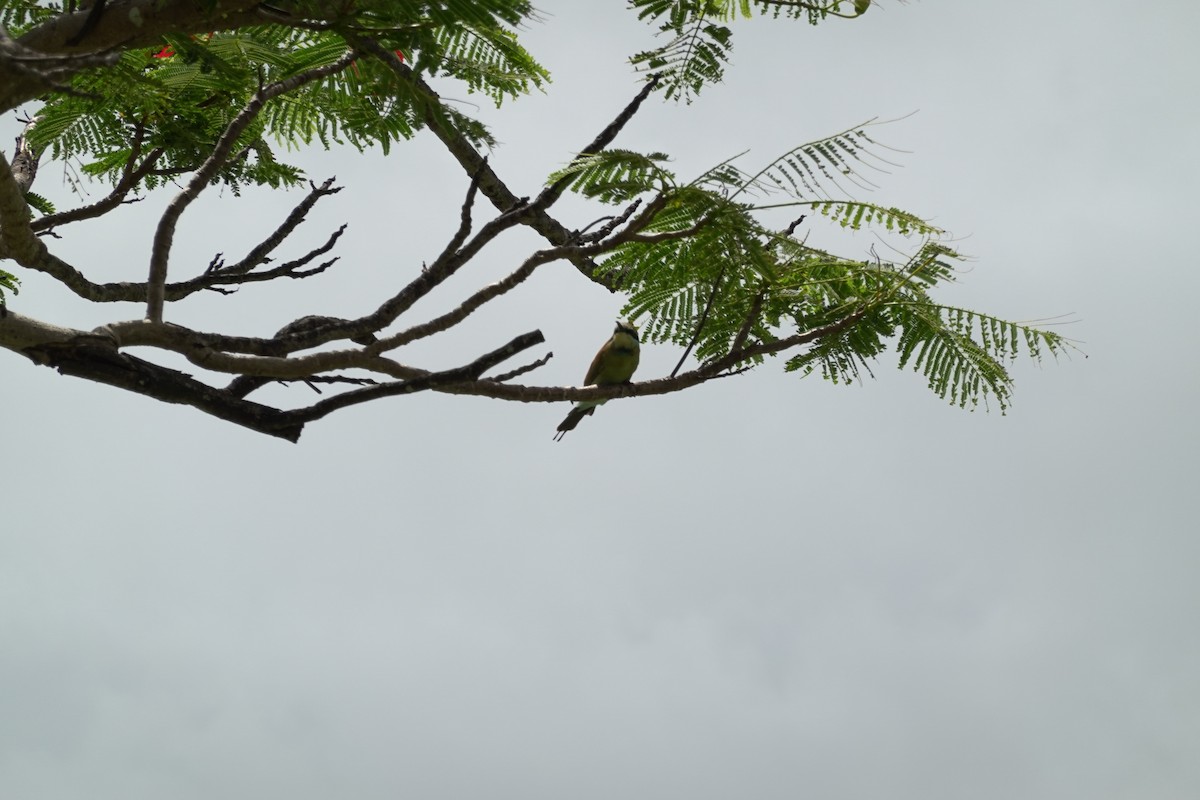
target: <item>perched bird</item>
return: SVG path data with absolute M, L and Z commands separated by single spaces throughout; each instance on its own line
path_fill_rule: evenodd
M 618 320 L 613 335 L 599 350 L 593 360 L 584 379 L 584 385 L 606 386 L 628 383 L 639 363 L 640 347 L 637 328 L 623 320 Z M 594 413 L 595 407 L 607 402 L 603 399 L 578 402 L 558 427 L 554 440 L 558 441 L 585 417 Z

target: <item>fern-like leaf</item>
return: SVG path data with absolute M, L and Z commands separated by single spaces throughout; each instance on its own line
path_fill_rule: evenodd
M 905 302 L 892 307 L 891 311 L 901 331 L 897 346 L 902 370 L 909 365 L 926 377 L 930 389 L 940 397 L 959 407 L 976 407 L 981 400 L 986 404 L 990 396 L 996 400 L 1002 414 L 1010 404 L 1012 380 L 1006 365 L 1018 356 L 1022 347 L 1031 358 L 1039 362 L 1046 353 L 1057 357 L 1071 346 L 1069 341 L 1059 334 L 966 309 L 923 302 Z
M 19 279 L 15 276 L 3 270 L 0 270 L 0 317 L 6 312 L 6 305 L 5 290 L 9 291 L 14 295 L 19 293 Z
M 41 195 L 31 191 L 27 191 L 23 197 L 30 208 L 44 215 L 55 214 L 55 205 L 49 200 Z
M 866 129 L 876 123 L 872 120 L 831 136 L 804 144 L 785 153 L 746 181 L 747 189 L 769 190 L 778 189 L 802 200 L 822 199 L 833 200 L 837 194 L 847 198 L 853 194 L 842 184 L 849 184 L 861 190 L 871 190 L 878 187 L 866 176 L 867 172 L 887 172 L 883 165 L 892 165 L 879 152 L 884 148 L 867 134 Z
M 624 149 L 611 149 L 594 154 L 587 154 L 579 157 L 566 167 L 550 175 L 547 182 L 554 183 L 565 179 L 570 180 L 570 189 L 577 193 L 609 203 L 624 203 L 644 193 L 654 191 L 665 192 L 674 182 L 674 175 L 660 165 L 669 159 L 664 153 L 644 154 Z
M 906 236 L 915 235 L 941 237 L 946 232 L 911 213 L 893 207 L 887 208 L 875 204 L 850 201 L 825 200 L 801 204 L 818 211 L 823 215 L 839 223 L 842 227 L 857 230 L 870 225 L 881 225 L 890 231 L 894 231 Z
M 728 0 L 634 0 L 633 7 L 640 8 L 639 18 L 645 20 L 660 20 L 659 33 L 671 37 L 665 45 L 636 54 L 631 60 L 637 69 L 659 74 L 668 99 L 677 97 L 689 102 L 706 84 L 720 82 L 732 48 L 732 31 L 720 23 L 741 13 L 749 17 L 749 5 Z

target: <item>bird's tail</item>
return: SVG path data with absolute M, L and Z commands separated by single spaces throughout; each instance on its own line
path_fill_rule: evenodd
M 595 409 L 595 405 L 582 406 L 582 405 L 573 408 L 557 428 L 557 432 L 554 437 L 554 441 L 560 441 L 567 432 L 574 429 L 583 418 L 594 413 Z

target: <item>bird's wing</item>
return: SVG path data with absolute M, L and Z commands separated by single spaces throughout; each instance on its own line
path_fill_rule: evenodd
M 611 339 L 598 351 L 590 365 L 583 383 L 584 387 L 595 384 L 596 379 L 601 367 L 601 363 L 611 344 Z

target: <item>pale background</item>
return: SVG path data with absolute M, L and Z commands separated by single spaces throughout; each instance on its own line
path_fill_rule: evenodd
M 1200 796 L 1200 547 L 1196 533 L 1197 425 L 1195 195 L 1200 94 L 1200 8 L 1189 2 L 883 2 L 858 22 L 738 24 L 730 79 L 686 107 L 650 103 L 617 144 L 672 152 L 684 177 L 750 147 L 746 167 L 869 118 L 914 116 L 876 131 L 891 146 L 912 151 L 869 199 L 935 217 L 975 259 L 945 300 L 1023 320 L 1069 313 L 1086 358 L 1016 367 L 1016 405 L 1007 416 L 951 409 L 886 358 L 867 385 L 844 388 L 782 374 L 779 365 L 683 394 L 611 403 L 558 445 L 549 439 L 567 407 L 426 395 L 345 410 L 309 428 L 297 446 L 0 355 L 0 487 L 0 797 L 25 799 L 612 798 L 1167 800 Z M 336 271 L 303 284 L 192 299 L 168 313 L 203 328 L 264 335 L 300 313 L 361 314 L 435 256 L 454 225 L 466 179 L 427 133 L 388 156 L 300 154 L 315 180 L 335 173 L 346 191 L 322 202 L 283 257 L 299 255 L 348 220 Z M 556 76 L 549 91 L 482 114 L 502 141 L 492 165 L 525 195 L 604 124 L 639 88 L 623 57 L 650 43 L 650 32 L 620 5 L 544 0 L 545 23 L 527 30 L 527 43 Z M 620 301 L 558 265 L 451 337 L 413 351 L 422 366 L 451 366 L 537 326 L 556 355 L 537 382 L 574 384 L 611 328 Z M 210 195 L 183 218 L 172 276 L 195 275 L 218 250 L 235 258 L 279 221 L 299 194 Z M 71 226 L 53 247 L 98 280 L 143 277 L 160 195 L 101 222 Z M 78 327 L 141 315 L 136 306 L 91 308 L 51 282 L 28 275 L 12 309 Z M 517 235 L 465 271 L 454 291 L 506 274 L 535 240 Z M 679 353 L 651 346 L 638 377 L 664 375 Z M 35 188 L 70 207 L 58 165 L 48 164 Z M 836 240 L 844 253 L 865 254 L 875 239 L 865 233 Z M 284 402 L 311 402 L 305 387 L 264 394 Z M 567 224 L 583 225 L 598 212 L 570 204 Z M 413 309 L 421 320 L 453 301 L 448 296 Z M 476 102 L 454 85 L 438 85 L 448 98 Z

